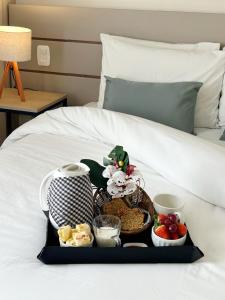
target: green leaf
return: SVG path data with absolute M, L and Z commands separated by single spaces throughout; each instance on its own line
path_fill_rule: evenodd
M 118 158 L 122 155 L 123 157 L 123 147 L 118 145 L 110 152 L 110 155 L 109 153 L 108 157 L 113 159 L 114 160 L 118 161 Z
M 117 145 L 110 153 L 108 157 L 118 162 L 116 163 L 119 163 L 119 161 L 123 161 L 124 163 L 123 167 L 121 168 L 123 172 L 126 172 L 126 169 L 129 164 L 129 157 L 127 152 L 123 150 L 123 146 Z
M 106 168 L 100 165 L 100 164 L 93 160 L 87 159 L 83 159 L 79 162 L 86 164 L 90 169 L 90 173 L 89 174 L 91 183 L 98 188 L 106 188 L 107 186 L 107 184 L 108 178 L 104 178 L 102 175 L 102 174 L 105 169 Z
M 114 160 L 113 160 L 110 158 L 104 157 L 103 160 L 103 164 L 104 166 L 113 165 Z
M 122 170 L 122 171 L 126 173 L 127 166 L 129 165 L 129 157 L 127 152 L 125 152 L 125 156 L 123 162 L 124 160 L 124 164 Z

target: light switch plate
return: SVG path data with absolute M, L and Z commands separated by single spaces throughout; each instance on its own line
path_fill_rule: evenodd
M 38 45 L 37 48 L 37 57 L 38 65 L 43 66 L 49 66 L 50 64 L 50 50 L 49 46 L 45 45 Z

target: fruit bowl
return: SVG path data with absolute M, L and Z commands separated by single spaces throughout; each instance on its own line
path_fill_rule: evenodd
M 154 230 L 154 226 L 153 225 L 151 235 L 153 244 L 155 247 L 168 246 L 181 246 L 185 244 L 187 234 L 182 237 L 178 239 L 173 240 L 167 239 L 162 238 L 155 234 Z
M 152 228 L 152 233 L 151 235 L 153 244 L 157 247 L 160 246 L 181 246 L 185 244 L 187 233 L 187 229 L 186 225 L 180 222 L 181 221 L 178 215 L 174 213 L 173 214 L 169 214 L 167 215 L 163 214 L 159 214 L 155 215 L 154 224 Z

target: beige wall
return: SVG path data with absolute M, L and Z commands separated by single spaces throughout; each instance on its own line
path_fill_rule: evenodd
M 63 5 L 72 5 L 94 7 L 100 7 L 121 8 L 138 9 L 161 10 L 189 11 L 212 12 L 225 12 L 225 0 L 37 0 L 17 0 L 16 3 L 26 4 Z
M 7 7 L 8 3 L 15 3 L 15 0 L 0 0 L 0 25 L 2 24 L 7 25 L 8 20 L 8 16 Z M 5 118 L 4 113 L 0 113 L 0 146 L 1 144 L 5 138 Z M 0 79 L 3 69 L 3 64 L 4 63 L 0 62 Z
M 5 136 L 5 124 L 4 120 L 5 122 L 4 114 L 2 113 L 0 113 L 0 146 Z M 0 3 L 0 24 L 3 24 L 3 2 L 5 1 L 1 0 Z M 0 74 L 2 74 L 3 66 L 2 62 L 0 62 Z

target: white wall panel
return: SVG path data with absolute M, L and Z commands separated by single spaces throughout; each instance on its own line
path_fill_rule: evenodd
M 39 4 L 46 5 L 72 5 L 88 7 L 100 7 L 121 8 L 138 9 L 161 10 L 189 11 L 208 12 L 221 12 L 219 13 L 225 12 L 225 0 L 18 0 L 15 2 L 22 4 L 35 4 L 35 5 Z

